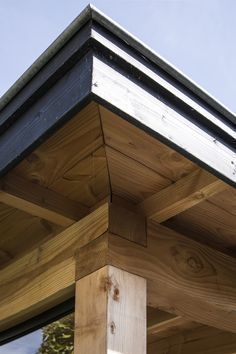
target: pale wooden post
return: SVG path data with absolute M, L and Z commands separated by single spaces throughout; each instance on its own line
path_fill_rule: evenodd
M 81 279 L 76 282 L 75 330 L 75 343 L 74 354 L 146 354 L 146 280 L 140 277 L 112 266 L 107 265 Z

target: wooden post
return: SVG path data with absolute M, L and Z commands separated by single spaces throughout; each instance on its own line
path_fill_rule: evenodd
M 75 329 L 75 339 L 74 354 L 80 354 L 146 354 L 146 280 L 140 277 L 112 266 L 108 265 L 80 279 L 76 283 Z

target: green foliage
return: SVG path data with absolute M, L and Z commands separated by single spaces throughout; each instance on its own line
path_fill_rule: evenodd
M 73 345 L 74 335 L 73 331 L 74 327 L 74 316 L 75 315 L 71 314 L 67 316 L 46 326 L 42 329 L 43 333 L 43 340 L 41 345 L 36 354 L 73 354 Z

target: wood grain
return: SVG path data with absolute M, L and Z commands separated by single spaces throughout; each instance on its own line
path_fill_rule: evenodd
M 184 317 L 187 319 L 231 331 L 236 333 L 236 323 L 235 302 L 236 292 L 235 271 L 236 263 L 235 259 L 191 240 L 158 224 L 151 224 L 148 228 L 148 244 L 146 248 L 111 234 L 104 234 L 94 242 L 80 250 L 77 265 L 76 277 L 79 278 L 93 272 L 98 268 L 106 264 L 110 264 L 141 276 L 148 280 L 148 304 L 153 307 L 157 307 Z
M 148 339 L 148 343 L 150 343 L 159 340 L 159 339 L 169 337 L 175 335 L 184 331 L 185 330 L 198 327 L 200 325 L 196 323 L 188 320 L 180 316 L 174 316 L 174 317 L 164 321 L 156 323 L 151 326 L 148 327 L 147 331 Z
M 205 326 L 202 326 L 196 329 L 184 331 L 177 335 L 170 337 L 161 339 L 148 345 L 148 354 L 170 354 L 174 353 L 187 354 L 191 353 L 194 354 L 232 354 L 236 352 L 236 334 L 223 331 L 213 328 Z
M 187 159 L 177 152 L 171 149 L 132 124 L 126 121 L 117 115 L 103 107 L 99 106 L 104 134 L 105 144 L 124 154 L 146 166 L 166 178 L 172 181 L 176 181 L 194 171 L 197 167 L 194 163 Z
M 108 229 L 108 209 L 106 204 L 71 226 L 61 233 L 48 241 L 41 244 L 23 257 L 12 263 L 0 271 L 0 330 L 16 324 L 45 310 L 73 295 L 74 284 L 75 280 L 75 255 L 78 249 L 102 234 Z
M 131 354 L 146 354 L 146 281 L 142 278 L 111 266 L 106 266 L 76 282 L 76 288 L 75 328 L 75 354 L 93 353 L 102 354 L 114 353 Z
M 112 193 L 121 197 L 122 198 L 134 203 L 137 203 L 148 197 L 154 193 L 169 185 L 171 181 L 161 176 L 153 170 L 150 169 L 136 161 L 117 151 L 109 147 L 106 147 L 106 150 L 108 165 Z
M 9 174 L 0 180 L 0 202 L 49 221 L 55 224 L 66 227 L 70 225 L 83 216 L 89 211 L 86 208 L 75 202 L 39 185 L 28 181 L 14 174 Z
M 165 222 L 166 226 L 175 230 L 197 241 L 208 245 L 213 248 L 229 254 L 235 256 L 236 246 L 236 220 L 235 216 L 220 205 L 215 205 L 207 200 L 200 203 Z M 232 199 L 231 203 L 234 203 L 234 195 L 232 192 Z
M 80 203 L 85 206 L 89 207 L 105 197 L 109 191 L 109 185 L 105 154 L 103 147 L 103 138 L 98 109 L 96 103 L 91 103 L 81 111 L 61 129 L 45 142 L 15 168 L 14 172 L 24 178 L 39 184 Z
M 28 252 L 33 248 L 38 246 L 39 244 L 61 232 L 63 228 L 47 221 L 11 207 L 4 204 L 0 203 L 0 269 L 4 267 L 10 261 L 19 257 Z
M 160 223 L 186 210 L 212 196 L 228 188 L 228 185 L 209 173 L 203 170 L 197 170 L 173 184 L 156 193 L 138 204 L 138 210 L 142 211 L 147 217 Z

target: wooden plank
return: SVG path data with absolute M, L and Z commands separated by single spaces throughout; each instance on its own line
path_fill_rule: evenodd
M 165 145 L 158 140 L 151 136 L 146 132 L 123 119 L 116 114 L 100 105 L 99 108 L 104 136 L 105 144 L 110 147 L 126 155 L 151 169 L 171 181 L 176 181 L 181 178 L 194 171 L 197 167 L 193 162 L 185 158 L 179 153 Z
M 73 295 L 75 276 L 75 255 L 78 249 L 105 232 L 108 228 L 108 206 L 105 204 L 92 213 L 71 226 L 61 233 L 48 241 L 41 244 L 23 257 L 6 267 L 0 271 L 0 329 L 2 330 L 27 319 L 51 307 Z
M 216 194 L 228 188 L 228 185 L 211 174 L 203 170 L 197 170 L 173 184 L 158 192 L 138 204 L 138 210 L 142 211 L 147 217 L 161 223 L 191 207 Z
M 82 161 L 103 145 L 101 126 L 99 119 L 98 108 L 96 104 L 90 103 L 77 114 L 65 125 L 36 149 L 14 169 L 17 174 L 26 179 L 39 184 L 45 187 L 51 188 L 53 184 L 62 179 L 65 174 L 76 166 L 81 161 Z M 80 177 L 86 175 L 86 173 Z M 66 186 L 68 187 L 68 182 Z
M 148 226 L 148 247 L 143 247 L 120 237 L 110 234 L 105 234 L 99 238 L 92 244 L 80 249 L 78 257 L 76 277 L 80 278 L 104 265 L 109 264 L 148 279 L 148 304 L 184 317 L 190 320 L 217 327 L 229 331 L 236 332 L 236 316 L 235 311 L 236 283 L 235 279 L 236 259 L 193 241 L 165 227 L 154 223 Z
M 63 228 L 47 221 L 31 215 L 22 211 L 0 203 L 0 269 L 13 260 L 20 257 L 34 248 L 46 240 L 50 239 L 63 230 Z
M 173 353 L 190 354 L 188 353 L 197 354 L 232 354 L 236 352 L 236 334 L 223 331 L 213 328 L 205 326 L 200 326 L 199 328 L 191 330 L 184 331 L 178 335 L 166 338 L 161 339 L 148 345 L 148 354 L 160 354 Z
M 170 184 L 170 180 L 163 177 L 153 170 L 150 169 L 138 162 L 119 152 L 110 147 L 106 147 L 106 150 L 108 166 L 112 193 L 122 198 L 134 203 L 137 203 L 150 196 L 154 193 L 162 189 Z
M 235 131 L 230 127 L 220 120 L 202 105 L 199 104 L 199 101 L 190 97 L 190 95 L 185 92 L 177 86 L 173 85 L 169 80 L 163 77 L 163 71 L 161 76 L 158 74 L 158 70 L 154 71 L 152 67 L 148 63 L 146 60 L 142 62 L 143 58 L 138 60 L 136 55 L 130 55 L 130 46 L 129 51 L 122 49 L 121 44 L 117 45 L 115 39 L 111 37 L 106 38 L 107 34 L 101 32 L 101 30 L 98 32 L 96 29 L 92 28 L 91 36 L 111 51 L 113 55 L 109 54 L 112 59 L 115 53 L 118 58 L 122 58 L 126 63 L 126 65 L 134 67 L 139 70 L 140 74 L 139 80 L 143 82 L 144 80 L 144 75 L 148 76 L 148 78 L 152 80 L 157 84 L 158 84 L 159 92 L 163 92 L 167 91 L 169 95 L 175 103 L 178 102 L 184 106 L 186 111 L 190 112 L 190 116 L 198 117 L 198 121 L 203 117 L 208 120 L 223 131 L 228 134 L 234 139 L 236 138 Z M 173 66 L 171 69 L 173 75 Z M 178 77 L 179 79 L 179 72 Z
M 131 241 L 144 245 L 146 245 L 147 241 L 146 225 L 146 221 L 144 217 L 134 212 L 123 207 L 119 206 L 114 203 L 109 204 L 109 231 L 112 233 L 125 238 Z
M 158 340 L 156 339 L 164 338 L 175 335 L 183 331 L 184 330 L 194 328 L 200 325 L 180 316 L 173 316 L 173 318 L 154 324 L 148 327 L 147 332 L 148 337 L 148 341 L 149 343 Z
M 93 73 L 92 92 L 102 101 L 107 103 L 127 119 L 132 119 L 132 123 L 141 126 L 153 135 L 163 140 L 167 144 L 174 147 L 182 152 L 186 156 L 191 156 L 197 161 L 225 179 L 234 186 L 236 185 L 236 178 L 235 169 L 236 159 L 235 152 L 215 138 L 215 135 L 211 134 L 192 122 L 179 112 L 166 104 L 156 96 L 148 92 L 136 83 L 131 80 L 97 58 L 94 58 L 93 65 L 94 68 Z
M 229 254 L 235 257 L 236 237 L 235 239 L 236 221 L 236 217 L 229 211 L 225 210 L 223 205 L 216 205 L 210 201 L 206 200 L 185 211 L 171 219 L 164 222 L 166 226 L 175 230 L 180 233 L 184 234 L 199 242 L 206 244 L 213 248 Z M 232 192 L 231 197 L 233 205 L 235 196 Z
M 71 225 L 77 220 L 84 216 L 88 211 L 84 206 L 48 189 L 34 183 L 32 183 L 14 174 L 9 174 L 0 180 L 0 202 L 49 221 L 55 224 L 66 227 Z
M 106 266 L 76 282 L 76 288 L 75 327 L 75 341 L 74 350 L 75 354 L 93 353 L 100 354 L 118 353 L 127 354 L 146 354 L 146 281 L 142 278 L 111 266 Z

